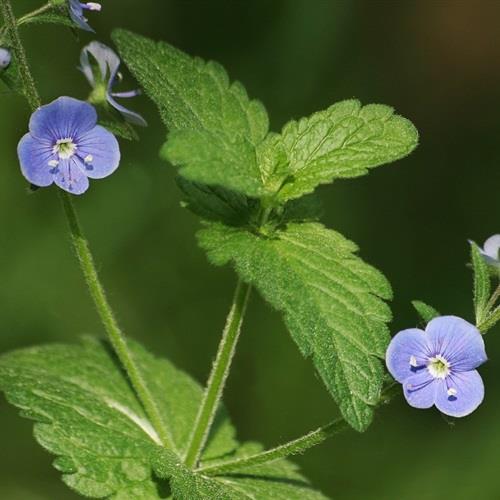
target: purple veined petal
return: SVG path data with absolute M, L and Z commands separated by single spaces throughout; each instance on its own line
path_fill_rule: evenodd
M 69 6 L 70 16 L 75 24 L 82 29 L 86 31 L 94 32 L 94 31 L 87 22 L 87 20 L 83 14 L 83 7 L 82 3 L 78 0 L 69 0 Z
M 115 171 L 119 165 L 120 161 L 120 151 L 118 142 L 113 134 L 101 126 L 96 126 L 90 131 L 78 138 L 77 153 L 79 160 L 81 160 L 81 168 L 85 171 L 87 176 L 91 178 L 98 179 L 106 177 Z
M 437 387 L 438 387 L 437 380 L 431 376 L 427 369 L 426 369 L 421 372 L 410 377 L 402 383 L 405 397 L 410 406 L 421 409 L 426 409 L 432 407 L 435 403 Z
M 97 121 L 97 114 L 93 106 L 85 102 L 69 97 L 60 97 L 47 105 L 42 106 L 32 114 L 29 125 L 30 132 L 36 138 L 54 141 L 65 138 L 74 138 L 85 133 L 93 128 Z
M 28 133 L 23 136 L 18 145 L 17 150 L 23 176 L 32 184 L 41 187 L 45 187 L 51 185 L 54 181 L 49 162 L 55 158 L 52 152 L 52 147 L 50 143 L 40 141 L 34 138 Z
M 386 364 L 390 373 L 397 381 L 401 383 L 426 367 L 428 358 L 432 355 L 427 338 L 424 331 L 414 328 L 401 331 L 392 338 L 386 353 Z
M 108 103 L 120 113 L 125 119 L 129 123 L 141 126 L 147 126 L 146 120 L 139 114 L 128 109 L 120 104 L 108 93 L 107 98 Z
M 463 417 L 468 415 L 474 411 L 480 405 L 484 398 L 484 385 L 480 375 L 476 370 L 459 373 L 453 373 L 445 379 L 437 380 L 436 406 L 442 413 L 454 417 Z
M 486 361 L 487 357 L 483 338 L 478 329 L 473 325 L 459 317 L 453 316 L 441 316 L 430 321 L 425 329 L 435 354 L 440 354 L 450 363 L 452 371 L 457 372 L 464 372 L 474 369 Z
M 500 234 L 496 234 L 487 239 L 484 244 L 482 254 L 489 257 L 498 263 L 500 258 L 499 254 L 500 248 Z
M 89 181 L 87 176 L 78 164 L 79 162 L 73 158 L 61 161 L 58 167 L 53 175 L 55 184 L 69 193 L 77 195 L 83 194 L 89 188 Z

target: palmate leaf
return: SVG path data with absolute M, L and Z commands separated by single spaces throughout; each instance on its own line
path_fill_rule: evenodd
M 35 437 L 42 446 L 57 456 L 54 466 L 63 473 L 63 480 L 73 489 L 85 496 L 93 498 L 111 498 L 117 500 L 152 500 L 170 497 L 168 484 L 157 479 L 153 472 L 153 467 L 161 469 L 162 463 L 158 456 L 173 456 L 178 465 L 185 451 L 202 395 L 202 388 L 187 375 L 165 360 L 155 358 L 136 343 L 130 344 L 134 357 L 155 400 L 173 442 L 174 450 L 166 450 L 160 446 L 158 437 L 145 415 L 114 356 L 105 343 L 86 338 L 81 345 L 51 345 L 20 350 L 0 356 L 0 386 L 11 403 L 21 409 L 22 415 L 35 421 Z M 202 458 L 202 465 L 229 460 L 243 451 L 234 438 L 234 430 L 227 417 L 221 409 Z M 288 487 L 292 499 L 299 477 L 304 498 L 323 498 L 309 489 L 305 480 L 295 470 L 290 463 L 282 466 L 290 470 L 281 473 L 272 467 L 262 469 L 262 476 L 271 476 L 273 480 L 248 474 L 256 492 L 253 498 L 269 498 L 258 494 L 260 484 L 263 492 L 271 492 L 274 481 L 281 487 Z M 183 492 L 183 480 L 186 476 L 185 468 L 170 465 L 169 476 L 175 498 L 189 498 Z M 221 498 L 231 499 L 250 498 L 232 491 Z M 226 475 L 211 481 L 223 488 Z M 204 480 L 204 476 L 195 475 L 192 481 Z M 235 492 L 241 479 L 235 478 Z
M 259 196 L 265 193 L 254 149 L 266 137 L 268 130 L 268 116 L 261 103 L 249 99 L 243 86 L 237 82 L 230 83 L 226 72 L 219 64 L 192 57 L 163 42 L 156 43 L 146 38 L 118 29 L 113 36 L 122 57 L 149 96 L 154 100 L 170 133 L 162 155 L 180 167 L 180 173 L 188 179 L 204 184 L 215 184 L 252 196 Z
M 293 338 L 304 356 L 310 356 L 324 383 L 338 404 L 346 420 L 356 429 L 362 432 L 372 420 L 372 406 L 378 402 L 383 381 L 383 368 L 380 360 L 384 355 L 389 339 L 386 323 L 391 319 L 390 309 L 382 300 L 391 298 L 391 287 L 381 273 L 365 263 L 354 254 L 358 248 L 339 234 L 316 223 L 290 223 L 287 227 L 264 236 L 218 224 L 211 224 L 199 233 L 199 241 L 213 263 L 222 265 L 232 261 L 238 274 L 246 281 L 253 284 L 274 307 L 284 313 L 285 320 Z

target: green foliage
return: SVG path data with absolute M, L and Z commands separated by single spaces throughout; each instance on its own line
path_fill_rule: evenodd
M 157 104 L 161 115 L 170 132 L 168 141 L 162 154 L 175 164 L 181 166 L 180 173 L 188 179 L 204 184 L 216 184 L 252 196 L 261 196 L 264 192 L 255 153 L 256 146 L 265 138 L 268 131 L 268 118 L 264 107 L 258 102 L 249 99 L 243 86 L 238 83 L 230 84 L 227 75 L 221 66 L 213 62 L 206 63 L 200 59 L 191 57 L 163 42 L 158 43 L 125 31 L 117 30 L 113 37 L 124 60 L 147 93 Z
M 161 154 L 180 169 L 180 174 L 188 179 L 202 184 L 217 185 L 234 190 L 251 197 L 272 198 L 277 205 L 310 192 L 317 186 L 337 178 L 354 177 L 367 173 L 368 169 L 401 158 L 413 150 L 418 140 L 417 133 L 411 122 L 393 114 L 392 108 L 381 105 L 370 105 L 363 107 L 355 100 L 343 101 L 298 122 L 292 121 L 284 127 L 281 135 L 268 132 L 268 119 L 264 107 L 256 101 L 250 101 L 242 85 L 237 82 L 231 84 L 224 69 L 218 64 L 191 57 L 163 42 L 158 43 L 125 31 L 119 30 L 114 33 L 114 39 L 123 58 L 141 84 L 158 106 L 170 134 Z
M 181 188 L 185 198 L 184 205 L 205 220 L 214 222 L 200 233 L 200 242 L 213 262 L 222 265 L 232 260 L 239 275 L 254 285 L 273 306 L 282 311 L 291 334 L 304 356 L 310 356 L 328 389 L 339 405 L 344 416 L 354 428 L 364 431 L 372 419 L 372 406 L 377 403 L 382 385 L 383 369 L 379 359 L 384 356 L 389 337 L 386 325 L 392 315 L 383 300 L 391 297 L 390 286 L 382 275 L 355 256 L 356 246 L 338 234 L 310 221 L 318 220 L 320 212 L 316 198 L 308 195 L 319 185 L 338 179 L 364 175 L 371 168 L 396 160 L 410 153 L 418 143 L 418 134 L 410 122 L 394 113 L 392 108 L 381 105 L 362 106 L 357 100 L 343 101 L 301 120 L 287 123 L 280 134 L 268 132 L 268 117 L 262 105 L 249 99 L 241 83 L 231 83 L 221 65 L 189 56 L 163 42 L 158 43 L 119 29 L 113 37 L 123 59 L 148 94 L 156 102 L 169 133 L 161 155 L 179 168 Z
M 67 14 L 67 8 L 63 7 L 53 11 L 54 12 L 44 12 L 43 14 L 39 14 L 35 16 L 29 17 L 23 20 L 22 24 L 55 24 L 71 28 L 75 27 L 74 23 Z
M 206 220 L 219 221 L 231 226 L 242 226 L 248 223 L 256 207 L 255 201 L 239 193 L 215 186 L 212 186 L 191 182 L 178 175 L 176 181 L 184 196 L 183 205 L 197 215 Z
M 174 497 L 179 500 L 236 499 L 254 499 L 265 500 L 269 499 L 284 500 L 322 500 L 327 498 L 321 494 L 311 489 L 303 476 L 297 471 L 297 467 L 287 460 L 282 460 L 263 465 L 244 468 L 235 473 L 212 477 L 187 469 L 169 450 L 161 449 L 153 460 L 153 468 L 158 476 L 170 480 L 170 484 Z M 234 457 L 243 458 L 262 451 L 262 447 L 255 443 L 246 443 L 240 447 Z
M 411 302 L 413 306 L 424 323 L 427 323 L 436 317 L 441 316 L 439 312 L 431 306 L 421 301 L 415 300 Z
M 488 312 L 488 303 L 491 291 L 490 274 L 488 266 L 475 243 L 471 242 L 471 259 L 474 276 L 474 304 L 476 321 L 476 325 L 480 325 L 484 320 Z
M 389 339 L 389 334 L 385 323 L 391 319 L 390 310 L 380 298 L 390 299 L 392 290 L 383 275 L 354 255 L 358 247 L 338 234 L 316 223 L 290 223 L 286 228 L 278 230 L 269 236 L 254 234 L 249 231 L 212 224 L 199 233 L 199 241 L 213 263 L 221 266 L 232 260 L 239 275 L 246 281 L 253 284 L 273 306 L 284 313 L 285 320 L 293 338 L 304 356 L 310 356 L 323 381 L 339 405 L 346 420 L 357 430 L 364 430 L 370 423 L 374 405 L 378 402 L 383 380 L 383 369 L 378 357 L 383 358 Z
M 368 173 L 368 169 L 394 161 L 409 154 L 417 146 L 418 134 L 413 125 L 406 119 L 394 114 L 393 109 L 387 106 L 374 104 L 362 107 L 358 100 L 346 100 L 333 105 L 326 110 L 315 113 L 309 117 L 290 122 L 284 126 L 279 140 L 272 153 L 277 159 L 273 162 L 280 162 L 279 157 L 284 150 L 287 167 L 285 171 L 286 175 L 278 195 L 279 200 L 296 198 L 313 191 L 319 184 L 331 183 L 334 179 L 356 177 Z
M 137 344 L 130 342 L 130 348 L 156 402 L 176 449 L 167 451 L 160 446 L 159 438 L 147 418 L 115 357 L 105 343 L 86 338 L 81 345 L 51 345 L 20 350 L 0 356 L 0 387 L 6 394 L 8 400 L 20 409 L 22 415 L 35 421 L 35 437 L 44 448 L 57 456 L 54 465 L 63 475 L 65 483 L 80 494 L 94 498 L 137 499 L 151 500 L 166 497 L 167 485 L 154 476 L 152 466 L 153 461 L 160 470 L 163 463 L 154 457 L 175 457 L 175 466 L 170 466 L 168 476 L 172 481 L 175 498 L 191 498 L 186 477 L 191 474 L 194 482 L 198 478 L 180 465 L 180 458 L 184 455 L 203 393 L 198 384 L 167 361 L 155 358 Z M 234 430 L 227 417 L 221 409 L 202 458 L 204 464 L 231 459 L 242 453 L 234 437 Z M 289 492 L 289 498 L 301 498 L 295 490 L 309 493 L 305 481 L 288 462 L 281 465 L 282 472 L 272 466 L 259 472 Z M 258 472 L 248 471 L 244 478 L 221 477 L 212 481 L 215 485 L 231 483 L 230 493 L 217 498 L 247 498 L 238 494 L 238 484 L 244 490 L 248 481 L 254 486 L 255 498 L 263 498 L 273 487 L 265 477 L 251 477 Z M 298 477 L 303 483 L 301 489 L 294 484 Z M 322 498 L 319 494 L 311 493 L 306 498 Z

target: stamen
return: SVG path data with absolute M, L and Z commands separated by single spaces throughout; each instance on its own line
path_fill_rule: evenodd
M 410 358 L 410 363 L 409 361 L 410 366 L 415 367 L 419 366 L 417 365 L 417 361 L 416 357 L 412 355 Z
M 93 159 L 93 156 L 90 154 L 89 154 L 84 158 L 84 162 L 87 164 L 88 164 L 92 163 Z
M 448 396 L 456 396 L 457 394 L 457 390 L 454 388 L 449 388 L 447 391 Z
M 58 155 L 59 159 L 67 159 L 72 157 L 77 149 L 77 145 L 74 143 L 72 138 L 62 138 L 64 139 L 59 139 L 53 147 L 52 150 L 54 154 Z
M 429 372 L 434 378 L 445 379 L 449 375 L 450 371 L 450 364 L 442 355 L 438 354 L 436 356 L 429 358 L 429 362 L 427 366 Z
M 57 160 L 51 160 L 48 162 L 48 166 L 54 168 L 58 166 L 59 165 L 59 161 Z

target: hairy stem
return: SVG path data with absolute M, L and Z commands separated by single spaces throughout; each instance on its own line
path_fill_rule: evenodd
M 114 351 L 122 364 L 142 406 L 156 431 L 160 443 L 165 447 L 172 448 L 173 443 L 167 428 L 163 422 L 159 410 L 127 345 L 126 341 L 109 304 L 103 287 L 99 279 L 90 249 L 81 227 L 70 194 L 61 191 L 61 200 L 68 223 L 72 241 L 87 285 Z M 41 105 L 41 100 L 29 67 L 18 29 L 10 0 L 0 0 L 1 9 L 19 66 L 26 97 L 33 112 Z
M 196 466 L 207 440 L 208 436 L 216 415 L 235 351 L 251 289 L 250 285 L 245 284 L 239 279 L 236 289 L 232 305 L 230 310 L 212 369 L 197 416 L 184 461 L 188 467 Z
M 41 100 L 37 90 L 36 85 L 31 73 L 24 48 L 19 34 L 17 22 L 14 14 L 10 0 L 0 0 L 0 5 L 5 23 L 8 36 L 13 47 L 14 53 L 19 69 L 25 95 L 31 108 L 33 111 L 41 105 Z
M 159 410 L 128 347 L 124 336 L 118 324 L 108 301 L 103 287 L 99 279 L 90 249 L 79 222 L 71 197 L 68 193 L 61 191 L 60 194 L 62 203 L 68 222 L 72 243 L 77 255 L 86 283 L 99 315 L 102 321 L 111 344 L 115 352 L 123 366 L 135 391 L 156 431 L 162 444 L 167 447 L 171 448 L 173 443 L 169 433 L 161 418 Z
M 34 10 L 24 15 L 17 20 L 17 25 L 20 26 L 28 22 L 39 15 L 44 13 L 53 8 L 53 5 L 49 2 Z
M 266 451 L 243 458 L 223 463 L 223 464 L 204 467 L 197 469 L 197 472 L 213 475 L 221 475 L 244 468 L 271 462 L 285 458 L 290 456 L 304 453 L 306 450 L 323 442 L 327 439 L 341 432 L 350 428 L 346 421 L 343 418 L 339 417 L 328 424 L 286 443 Z M 395 394 L 400 392 L 399 384 L 392 384 L 383 391 L 377 407 L 387 403 L 393 398 Z

